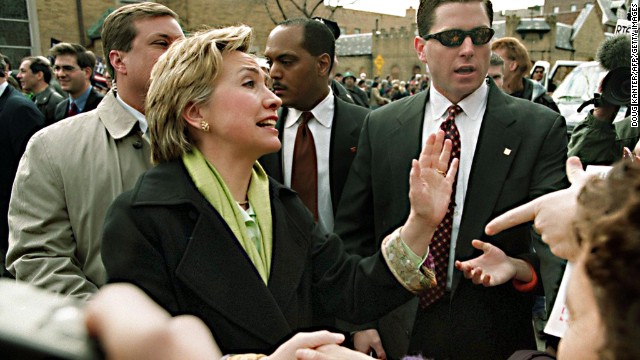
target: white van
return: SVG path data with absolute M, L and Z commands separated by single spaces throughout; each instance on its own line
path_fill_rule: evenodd
M 572 133 L 575 126 L 579 123 L 584 120 L 589 110 L 593 109 L 593 105 L 586 106 L 579 114 L 577 110 L 582 103 L 593 98 L 598 89 L 599 84 L 607 73 L 607 70 L 601 67 L 599 62 L 595 61 L 584 62 L 573 69 L 564 79 L 551 96 L 558 106 L 561 113 L 566 119 L 568 132 Z M 618 121 L 624 118 L 626 107 L 622 105 L 614 121 Z

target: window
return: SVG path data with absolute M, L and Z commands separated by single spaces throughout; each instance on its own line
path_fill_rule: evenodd
M 570 7 L 570 11 L 572 12 L 576 12 L 577 10 L 577 5 L 575 4 L 571 4 Z
M 553 13 L 559 13 L 560 11 L 560 7 L 558 6 L 554 6 L 553 9 Z
M 31 37 L 32 31 L 29 14 L 27 0 L 0 0 L 0 8 L 2 11 L 0 17 L 0 52 L 10 58 L 12 69 L 19 68 L 19 61 L 24 57 L 31 55 L 33 43 Z
M 359 34 L 361 33 L 361 29 L 359 28 L 354 28 L 353 33 L 355 34 Z

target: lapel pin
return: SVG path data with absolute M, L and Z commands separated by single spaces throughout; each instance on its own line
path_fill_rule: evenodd
M 350 150 L 352 153 L 356 153 L 357 148 L 355 147 L 351 147 Z
M 505 148 L 503 152 L 504 155 L 509 156 L 511 153 L 511 149 L 507 148 Z

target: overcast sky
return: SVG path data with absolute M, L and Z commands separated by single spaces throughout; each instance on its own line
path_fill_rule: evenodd
M 417 8 L 419 0 L 341 0 L 325 0 L 325 3 L 329 3 L 331 5 L 340 4 L 347 8 L 404 16 L 405 14 L 405 10 L 410 6 Z M 496 11 L 512 9 L 525 9 L 528 7 L 536 5 L 543 5 L 544 0 L 492 0 L 495 12 Z

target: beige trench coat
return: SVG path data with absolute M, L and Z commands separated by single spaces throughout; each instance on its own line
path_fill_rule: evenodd
M 143 138 L 135 119 L 117 100 L 111 91 L 95 110 L 61 121 L 40 131 L 32 137 L 20 162 L 13 187 L 9 211 L 9 248 L 7 256 L 7 269 L 19 279 L 55 292 L 86 299 L 106 282 L 106 274 L 101 258 L 101 236 L 104 218 L 108 207 L 119 194 L 133 187 L 140 174 L 150 168 L 150 148 L 147 140 Z

